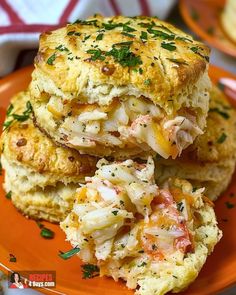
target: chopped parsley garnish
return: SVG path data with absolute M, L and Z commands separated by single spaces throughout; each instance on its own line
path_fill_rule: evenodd
M 142 62 L 140 58 L 141 57 L 134 54 L 134 53 L 130 51 L 130 47 L 128 46 L 124 46 L 124 43 L 126 42 L 121 42 L 123 43 L 121 47 L 122 48 L 116 48 L 114 45 L 113 48 L 105 54 L 108 56 L 112 56 L 116 62 L 117 62 L 122 65 L 120 66 L 126 67 L 126 66 L 130 67 L 134 67 L 138 65 L 142 64 Z M 118 45 L 117 43 L 116 45 Z M 121 45 L 120 43 L 119 45 Z
M 83 279 L 92 278 L 99 275 L 99 270 L 98 266 L 91 264 L 84 264 L 86 265 L 82 265 Z
M 215 112 L 222 116 L 224 119 L 229 119 L 230 118 L 229 114 L 225 112 L 220 110 L 219 108 L 215 107 L 216 108 L 211 108 L 210 107 L 209 112 Z
M 2 174 L 2 165 L 0 161 L 0 177 Z
M 90 54 L 91 54 L 91 60 L 95 61 L 96 60 L 104 60 L 105 58 L 105 57 L 100 49 L 91 49 L 86 52 Z
M 53 54 L 48 58 L 47 63 L 49 65 L 53 65 L 53 61 L 54 62 L 56 58 L 56 54 L 55 53 Z
M 113 48 L 115 46 L 128 46 L 132 45 L 133 41 L 124 41 L 126 42 L 121 42 L 113 44 Z
M 112 214 L 116 216 L 117 216 L 118 212 L 118 210 L 114 210 L 116 211 L 112 211 Z
M 146 79 L 144 82 L 144 84 L 148 86 L 149 85 L 151 84 L 151 80 L 150 79 Z
M 32 112 L 32 107 L 30 102 L 28 100 L 26 104 L 26 109 L 23 113 L 22 115 L 17 114 L 13 113 L 12 112 L 13 108 L 10 104 L 10 106 L 7 111 L 7 117 L 10 117 L 13 118 L 8 121 L 5 121 L 3 125 L 4 126 L 4 130 L 8 128 L 15 120 L 21 122 L 23 122 L 29 119 L 30 115 Z
M 176 40 L 180 40 L 186 42 L 187 41 L 193 43 L 193 40 L 190 39 L 186 37 L 178 36 L 174 39 Z
M 82 34 L 80 32 L 72 31 L 71 31 L 67 33 L 68 36 L 72 36 L 72 35 L 76 36 L 80 36 Z
M 234 207 L 235 205 L 227 201 L 228 202 L 225 202 L 226 207 L 229 209 L 235 208 Z
M 97 35 L 96 40 L 98 41 L 103 39 L 104 34 L 102 33 L 101 33 Z
M 76 247 L 66 252 L 59 251 L 59 257 L 65 260 L 69 259 L 70 258 L 79 252 L 80 252 L 80 248 Z
M 7 199 L 11 199 L 12 195 L 12 191 L 10 191 L 5 195 Z
M 84 42 L 90 38 L 92 36 L 90 35 L 86 35 L 84 38 L 83 42 Z
M 221 144 L 226 140 L 227 136 L 224 132 L 223 132 L 219 138 L 217 139 L 217 143 Z
M 133 32 L 137 30 L 125 24 L 123 26 L 123 31 L 126 32 Z
M 209 61 L 209 57 L 207 56 L 202 55 L 199 51 L 201 49 L 197 47 L 191 47 L 190 50 L 197 54 L 208 61 Z
M 121 32 L 121 34 L 128 37 L 133 38 L 135 37 L 135 35 L 125 32 Z
M 151 28 L 147 28 L 149 29 L 147 31 L 151 34 L 152 34 L 156 37 L 160 37 L 161 39 L 168 40 L 174 40 L 175 36 L 176 35 L 171 34 L 173 35 L 171 35 L 159 30 L 155 30 Z
M 139 70 L 139 74 L 143 74 L 143 69 L 141 68 L 139 68 L 138 72 Z
M 51 230 L 47 228 L 41 223 L 36 221 L 36 223 L 41 230 L 40 233 L 41 236 L 46 239 L 50 239 L 54 238 L 54 232 Z
M 15 256 L 16 255 L 10 254 L 9 253 L 10 259 L 9 257 L 9 262 L 16 262 L 17 260 Z
M 189 49 L 195 53 L 198 53 L 198 49 L 200 48 L 197 47 L 192 47 Z
M 148 39 L 148 35 L 147 32 L 141 31 L 140 39 L 143 40 L 147 40 Z
M 69 52 L 69 49 L 63 45 L 60 45 L 55 48 L 56 50 Z
M 182 59 L 168 58 L 166 59 L 168 60 L 175 63 L 180 64 L 188 65 L 189 64 Z
M 84 20 L 78 19 L 72 24 L 90 25 L 92 25 L 96 27 L 100 27 L 97 25 L 97 23 L 98 20 L 94 19 L 96 20 Z
M 7 110 L 6 114 L 7 118 L 11 113 L 14 107 L 11 103 Z
M 41 230 L 40 234 L 43 238 L 48 239 L 53 239 L 55 234 L 54 233 L 53 231 L 45 227 L 44 226 Z
M 142 267 L 147 265 L 147 263 L 146 262 L 142 262 L 139 266 L 138 264 L 138 267 Z
M 167 50 L 172 51 L 176 50 L 176 47 L 174 42 L 168 42 L 170 43 L 162 42 L 161 45 L 161 47 Z

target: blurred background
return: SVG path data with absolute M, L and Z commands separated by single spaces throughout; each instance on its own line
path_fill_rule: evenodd
M 32 64 L 37 51 L 39 34 L 44 31 L 54 29 L 79 18 L 83 19 L 95 13 L 99 13 L 106 16 L 122 14 L 130 16 L 139 15 L 154 15 L 173 24 L 196 38 L 205 42 L 210 46 L 212 51 L 211 55 L 210 62 L 236 75 L 236 0 L 229 0 L 226 7 L 226 1 L 220 0 L 183 0 L 179 1 L 175 0 L 59 0 L 55 1 L 49 0 L 0 0 L 0 78 L 5 76 L 18 69 Z M 6 284 L 8 284 L 0 272 L 0 281 L 3 280 L 2 290 L 0 285 L 0 294 L 22 294 L 22 290 L 8 290 Z M 225 291 L 219 294 L 230 295 L 236 294 L 236 288 Z M 24 290 L 24 294 L 41 294 L 30 290 Z

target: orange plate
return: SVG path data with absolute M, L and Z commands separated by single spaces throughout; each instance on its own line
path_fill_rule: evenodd
M 87 295 L 91 294 L 116 295 L 132 295 L 133 291 L 128 290 L 122 282 L 117 283 L 108 278 L 96 278 L 89 280 L 83 280 L 80 267 L 81 263 L 77 257 L 73 257 L 69 260 L 65 261 L 58 257 L 58 250 L 66 251 L 71 249 L 69 243 L 65 242 L 65 235 L 57 225 L 44 222 L 44 224 L 55 232 L 55 238 L 52 240 L 46 240 L 40 237 L 39 229 L 35 221 L 27 219 L 18 212 L 9 200 L 5 198 L 5 194 L 0 183 L 0 269 L 23 270 L 56 270 L 57 285 L 55 290 L 64 294 L 73 295 Z M 231 285 L 236 282 L 236 234 L 233 232 L 236 227 L 236 174 L 227 192 L 216 202 L 216 211 L 218 218 L 220 227 L 223 231 L 224 235 L 221 241 L 217 246 L 213 254 L 209 257 L 198 278 L 184 294 L 198 295 L 213 294 Z M 15 93 L 26 88 L 30 80 L 30 75 L 33 67 L 29 67 L 16 72 L 0 81 L 0 109 L 1 113 L 0 120 L 2 124 L 10 97 Z M 220 77 L 236 77 L 216 67 L 210 66 L 210 75 L 215 84 Z M 17 259 L 17 263 L 9 262 L 9 255 L 10 253 L 15 255 Z M 228 209 L 224 203 L 228 201 L 235 204 L 235 208 Z M 51 290 L 40 289 L 40 291 L 46 294 L 52 294 Z M 235 192 L 235 198 L 230 197 L 231 192 Z M 3 182 L 3 176 L 1 176 L 0 181 Z
M 225 0 L 181 0 L 179 5 L 180 7 L 180 11 L 185 21 L 192 30 L 199 36 L 206 41 L 212 46 L 236 58 L 236 43 L 230 40 L 226 33 L 224 31 L 221 24 L 220 18 L 220 14 L 224 6 Z

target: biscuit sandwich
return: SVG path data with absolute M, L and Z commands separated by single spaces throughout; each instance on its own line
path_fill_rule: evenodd
M 7 116 L 4 125 L 4 130 L 1 136 L 1 162 L 5 172 L 5 181 L 4 185 L 5 191 L 9 194 L 14 205 L 25 215 L 37 219 L 43 219 L 55 222 L 61 221 L 68 213 L 73 203 L 73 198 L 78 182 L 84 181 L 84 177 L 93 174 L 97 161 L 95 158 L 84 155 L 80 155 L 77 151 L 66 148 L 56 146 L 50 139 L 39 131 L 34 125 L 32 119 L 32 109 L 28 92 L 19 92 L 12 100 L 7 112 Z
M 221 237 L 221 232 L 218 228 L 212 202 L 204 196 L 204 189 L 194 190 L 192 186 L 188 181 L 175 178 L 167 180 L 160 188 L 155 184 L 154 175 L 154 162 L 150 156 L 146 163 L 138 163 L 131 160 L 110 163 L 103 159 L 98 162 L 95 176 L 86 178 L 86 184 L 81 186 L 77 191 L 72 211 L 61 224 L 62 228 L 73 247 L 77 248 L 78 255 L 83 262 L 97 265 L 100 269 L 100 276 L 111 276 L 116 281 L 120 278 L 124 280 L 129 288 L 136 289 L 135 294 L 146 295 L 163 295 L 170 291 L 178 292 L 186 288 L 197 276 L 207 257 Z
M 126 17 L 120 16 L 107 18 L 97 15 L 86 20 L 78 20 L 74 23 L 57 30 L 43 33 L 40 38 L 39 50 L 35 60 L 35 68 L 30 86 L 30 91 L 32 98 L 32 105 L 36 124 L 56 142 L 75 149 L 79 152 L 102 157 L 109 156 L 119 159 L 142 157 L 152 154 L 158 154 L 164 158 L 174 158 L 193 142 L 196 137 L 204 131 L 208 109 L 210 81 L 208 75 L 209 48 L 173 26 L 154 17 Z

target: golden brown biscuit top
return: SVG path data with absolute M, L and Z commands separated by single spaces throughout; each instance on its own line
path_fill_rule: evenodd
M 83 89 L 92 81 L 93 87 L 106 84 L 117 87 L 127 86 L 139 95 L 144 95 L 157 103 L 173 99 L 198 80 L 206 69 L 209 58 L 209 48 L 205 45 L 192 39 L 192 37 L 171 25 L 154 17 L 126 17 L 120 16 L 105 18 L 98 14 L 84 21 L 79 20 L 60 29 L 50 32 L 46 32 L 40 36 L 39 52 L 35 60 L 35 67 L 40 70 L 53 81 L 58 89 L 64 93 L 72 94 L 76 97 L 83 94 Z
M 13 161 L 17 161 L 35 170 L 40 173 L 49 172 L 49 173 L 60 174 L 64 176 L 78 177 L 82 177 L 93 174 L 96 168 L 96 164 L 97 160 L 93 157 L 85 155 L 80 155 L 77 151 L 70 149 L 56 146 L 50 139 L 39 131 L 34 125 L 32 119 L 28 115 L 28 119 L 24 120 L 25 121 L 15 119 L 3 132 L 1 136 L 1 149 L 5 157 Z M 13 107 L 10 114 L 16 114 L 21 116 L 26 109 L 26 105 L 29 100 L 29 96 L 27 92 L 21 92 L 14 97 L 11 102 Z M 7 117 L 5 122 L 9 122 L 13 119 L 11 115 Z
M 226 158 L 231 158 L 236 152 L 236 111 L 230 104 L 226 98 L 223 94 L 218 88 L 214 86 L 210 93 L 210 107 L 207 120 L 207 124 L 206 129 L 203 135 L 201 135 L 195 140 L 194 144 L 187 148 L 183 153 L 180 159 L 184 160 L 184 159 L 201 161 L 204 162 L 217 162 L 225 159 Z

